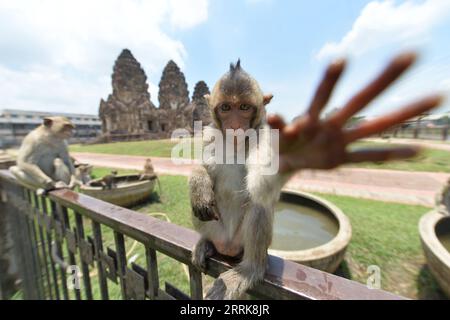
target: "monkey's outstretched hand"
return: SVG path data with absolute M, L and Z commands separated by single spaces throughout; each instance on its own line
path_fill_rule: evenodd
M 408 119 L 419 115 L 439 105 L 444 98 L 439 95 L 432 95 L 413 102 L 397 110 L 373 120 L 367 121 L 354 128 L 344 129 L 345 122 L 364 107 L 394 82 L 402 73 L 412 65 L 416 58 L 415 53 L 403 53 L 392 60 L 381 74 L 364 88 L 353 96 L 340 110 L 325 120 L 320 120 L 319 115 L 326 105 L 338 80 L 345 68 L 345 60 L 339 60 L 333 63 L 328 67 L 322 80 L 317 89 L 307 112 L 290 124 L 286 124 L 280 116 L 274 115 L 268 117 L 268 123 L 272 129 L 280 129 L 280 146 L 279 173 L 286 173 L 301 169 L 331 169 L 343 164 L 371 161 L 383 161 L 409 158 L 415 156 L 420 150 L 416 147 L 408 147 L 365 149 L 348 151 L 346 146 L 358 140 L 381 132 Z

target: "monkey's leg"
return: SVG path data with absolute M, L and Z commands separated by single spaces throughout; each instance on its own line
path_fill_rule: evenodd
M 24 183 L 29 183 L 26 181 L 38 181 L 38 188 L 42 188 L 45 190 L 49 190 L 54 187 L 54 183 L 53 179 L 45 174 L 37 165 L 18 160 L 18 166 L 17 164 L 18 169 L 24 173 L 22 176 L 19 172 L 19 179 L 24 178 Z
M 242 261 L 234 268 L 220 275 L 215 281 L 212 287 L 206 295 L 206 299 L 219 300 L 225 299 L 228 300 L 241 298 L 245 293 L 249 289 L 259 282 L 263 280 L 267 261 L 267 251 L 272 239 L 273 209 L 267 209 L 260 205 L 253 204 L 250 210 L 245 216 L 242 226 L 244 241 L 244 253 Z
M 71 181 L 71 174 L 69 169 L 63 161 L 59 158 L 55 158 L 53 163 L 54 167 L 54 177 L 53 177 L 55 181 L 62 181 L 68 185 Z
M 213 243 L 206 239 L 207 238 L 202 237 L 197 243 L 194 248 L 192 254 L 192 261 L 193 265 L 202 271 L 206 269 L 206 259 L 210 257 L 215 253 L 215 249 Z
M 42 183 L 36 179 L 31 175 L 21 169 L 17 166 L 13 166 L 9 168 L 9 169 L 14 176 L 20 181 L 24 184 L 33 188 L 39 188 L 43 187 Z

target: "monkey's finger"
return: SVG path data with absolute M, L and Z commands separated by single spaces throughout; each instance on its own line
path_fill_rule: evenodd
M 413 64 L 416 59 L 416 53 L 403 53 L 394 58 L 388 65 L 381 74 L 349 100 L 344 107 L 331 116 L 328 121 L 339 127 L 343 125 L 348 119 L 366 106 L 371 101 L 389 86 L 403 73 Z
M 339 59 L 329 65 L 316 91 L 312 101 L 308 109 L 308 113 L 312 119 L 317 120 L 321 111 L 325 107 L 328 102 L 330 97 L 337 82 L 345 69 L 346 63 L 345 59 Z
M 211 212 L 209 208 L 205 207 L 206 208 L 203 208 L 201 213 L 202 219 L 202 221 L 209 221 L 213 219 Z
M 274 129 L 282 130 L 286 125 L 286 124 L 282 118 L 281 116 L 274 114 L 270 115 L 268 115 L 267 120 L 268 123 L 271 128 Z
M 317 124 L 317 122 L 310 120 L 312 119 L 308 116 L 302 116 L 293 122 L 293 123 L 286 125 L 282 132 L 283 137 L 284 137 L 289 140 L 293 140 L 298 138 L 299 134 L 302 132 L 312 124 Z
M 303 116 L 299 117 L 292 123 L 288 125 L 282 133 L 286 138 L 291 139 L 297 138 L 300 132 L 309 127 L 315 126 L 321 110 L 325 107 L 329 99 L 338 80 L 342 74 L 345 68 L 346 62 L 344 59 L 339 59 L 329 65 L 321 82 L 319 85 L 307 112 L 308 116 Z
M 408 119 L 419 115 L 437 106 L 442 102 L 443 98 L 441 95 L 434 95 L 414 102 L 396 111 L 373 120 L 363 123 L 357 127 L 349 130 L 345 133 L 344 137 L 345 143 L 350 143 L 356 140 L 373 135 L 374 134 L 379 133 L 393 126 L 401 123 Z
M 415 156 L 419 153 L 420 149 L 415 147 L 398 147 L 400 148 L 382 149 L 364 149 L 351 152 L 347 153 L 345 161 L 347 163 L 374 162 L 405 159 L 410 158 Z

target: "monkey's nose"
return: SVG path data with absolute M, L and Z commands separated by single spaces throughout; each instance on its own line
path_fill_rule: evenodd
M 241 125 L 237 120 L 236 122 L 232 122 L 230 125 L 230 128 L 234 130 L 236 130 L 241 129 Z

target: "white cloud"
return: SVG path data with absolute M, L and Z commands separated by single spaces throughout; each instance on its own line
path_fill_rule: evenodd
M 171 19 L 170 19 L 173 26 L 183 29 L 192 27 L 202 22 L 206 21 L 208 14 L 208 0 L 193 0 L 189 1 L 183 0 L 170 0 L 169 3 L 170 5 Z
M 26 71 L 16 71 L 0 66 L 0 94 L 2 98 L 0 109 L 5 108 L 32 110 L 52 111 L 86 113 L 96 113 L 99 101 L 102 93 L 107 94 L 111 89 L 109 88 L 110 78 L 100 78 L 92 80 L 87 83 L 82 79 L 68 76 L 54 68 L 34 67 Z
M 338 42 L 328 42 L 322 47 L 316 56 L 319 59 L 347 55 L 360 55 L 368 51 L 388 45 L 398 44 L 415 45 L 427 40 L 427 36 L 431 29 L 439 23 L 446 17 L 450 15 L 450 1 L 446 0 L 427 0 L 422 2 L 410 1 L 405 1 L 399 4 L 391 0 L 384 1 L 373 1 L 366 5 L 359 16 L 355 21 L 350 31 Z
M 173 59 L 183 68 L 187 53 L 181 42 L 164 32 L 164 27 L 171 26 L 179 30 L 189 29 L 204 22 L 208 15 L 208 0 L 190 1 L 187 7 L 186 1 L 174 0 L 75 0 L 40 0 L 24 0 L 18 1 L 0 0 L 0 94 L 2 98 L 1 108 L 13 107 L 35 109 L 60 104 L 61 112 L 69 107 L 79 108 L 96 114 L 99 100 L 110 92 L 110 76 L 114 60 L 123 48 L 129 48 L 144 68 L 148 75 L 160 70 L 169 59 Z M 151 89 L 155 89 L 155 84 L 149 83 Z M 153 94 L 151 99 L 155 102 L 156 98 Z

